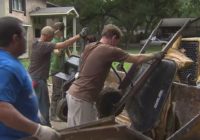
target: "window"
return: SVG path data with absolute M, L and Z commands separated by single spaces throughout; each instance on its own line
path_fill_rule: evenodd
M 26 16 L 26 0 L 9 0 L 9 13 L 12 13 L 13 10 L 20 11 L 21 11 L 25 14 L 23 15 Z
M 23 0 L 12 0 L 12 9 L 15 10 L 24 11 L 23 6 Z

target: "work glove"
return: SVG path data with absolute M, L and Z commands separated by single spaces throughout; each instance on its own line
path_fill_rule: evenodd
M 154 53 L 154 58 L 157 59 L 162 59 L 164 57 L 165 53 L 161 51 L 162 52 L 158 52 Z
M 85 38 L 88 34 L 88 27 L 83 27 L 85 28 L 82 28 L 81 32 L 78 34 L 83 38 Z
M 60 134 L 53 129 L 49 127 L 45 126 L 39 124 L 37 129 L 34 135 L 33 136 L 37 138 L 39 140 L 60 140 L 60 136 L 61 138 Z

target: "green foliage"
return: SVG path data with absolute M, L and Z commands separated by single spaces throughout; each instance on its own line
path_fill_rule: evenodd
M 182 2 L 182 8 L 181 6 L 182 15 L 180 16 L 185 17 L 198 17 L 200 14 L 199 8 L 200 6 L 200 0 L 180 0 L 181 4 Z
M 119 26 L 124 32 L 124 39 L 125 47 L 129 46 L 129 42 L 136 41 L 136 35 L 135 31 L 139 29 L 145 29 L 145 36 L 148 36 L 149 34 L 161 18 L 172 17 L 195 17 L 200 15 L 200 11 L 196 9 L 200 8 L 200 0 L 125 0 L 127 1 L 121 0 L 51 0 L 49 1 L 64 6 L 74 6 L 79 13 L 80 17 L 79 19 L 81 26 L 90 26 L 91 33 L 95 34 L 99 36 L 104 25 L 108 23 L 113 23 Z

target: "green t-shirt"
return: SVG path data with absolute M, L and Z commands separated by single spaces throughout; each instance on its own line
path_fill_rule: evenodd
M 63 72 L 64 70 L 65 56 L 65 49 L 62 49 L 60 53 L 59 54 L 55 54 L 54 52 L 52 53 L 51 64 L 51 73 Z M 64 41 L 62 40 L 64 39 L 57 38 L 53 38 L 54 39 L 50 42 L 56 43 Z

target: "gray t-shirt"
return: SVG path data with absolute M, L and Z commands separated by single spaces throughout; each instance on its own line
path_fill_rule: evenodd
M 30 59 L 30 61 L 29 72 L 32 78 L 36 78 L 46 80 L 48 78 L 49 74 L 50 64 L 51 54 L 55 47 L 55 43 L 47 42 L 35 41 L 32 46 L 31 54 Z
M 100 44 L 99 43 L 97 47 L 95 47 L 96 43 L 92 43 L 88 45 L 84 51 L 82 56 L 82 60 L 83 60 L 80 67 L 80 71 L 79 78 L 75 80 L 70 88 L 69 87 L 68 93 L 80 99 L 90 102 L 95 102 L 99 93 L 103 87 L 104 83 L 105 80 L 110 70 L 112 62 L 115 61 L 123 61 L 128 57 L 128 53 L 127 53 L 121 49 L 110 45 L 104 44 Z

